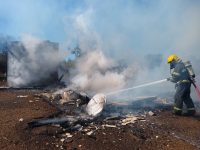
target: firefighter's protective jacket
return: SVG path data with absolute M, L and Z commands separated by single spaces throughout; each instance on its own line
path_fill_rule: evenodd
M 187 69 L 182 61 L 181 60 L 177 62 L 176 62 L 175 66 L 171 73 L 171 76 L 170 81 L 175 83 L 186 82 L 190 82 L 190 76 L 187 70 Z

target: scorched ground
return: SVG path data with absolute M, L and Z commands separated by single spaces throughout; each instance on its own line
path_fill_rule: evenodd
M 154 150 L 157 149 L 194 150 L 200 148 L 200 116 L 199 111 L 195 117 L 181 117 L 172 115 L 170 109 L 156 109 L 152 111 L 156 114 L 154 115 L 144 115 L 138 116 L 142 119 L 138 119 L 133 123 L 129 123 L 126 125 L 117 125 L 118 117 L 107 121 L 99 122 L 94 122 L 78 131 L 64 131 L 64 129 L 58 126 L 51 126 L 51 125 L 30 129 L 27 124 L 29 122 L 36 118 L 41 118 L 56 115 L 58 110 L 52 105 L 45 100 L 34 96 L 36 94 L 42 93 L 44 91 L 36 90 L 0 90 L 0 96 L 0 149 L 5 150 L 13 149 L 18 150 L 28 149 L 32 150 L 45 149 L 62 149 L 73 150 L 77 149 L 84 150 L 91 150 L 114 149 L 118 150 L 123 149 L 129 150 L 136 149 L 150 149 Z

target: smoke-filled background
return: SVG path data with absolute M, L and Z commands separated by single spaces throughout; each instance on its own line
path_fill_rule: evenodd
M 0 33 L 21 39 L 23 34 L 29 34 L 34 37 L 59 42 L 61 50 L 67 50 L 78 45 L 84 54 L 76 61 L 76 68 L 71 70 L 69 75 L 70 81 L 83 89 L 92 93 L 99 92 L 106 92 L 156 80 L 163 79 L 169 76 L 169 67 L 165 60 L 170 53 L 175 53 L 184 60 L 191 60 L 197 75 L 197 84 L 200 80 L 199 76 L 200 70 L 198 65 L 200 54 L 199 50 L 200 46 L 199 38 L 200 36 L 200 0 L 194 0 L 129 0 L 125 1 L 121 0 L 75 0 L 49 0 L 48 2 L 44 0 L 23 0 L 19 1 L 15 0 L 0 1 Z M 159 85 L 148 88 L 133 91 L 129 94 L 133 96 L 140 95 L 156 95 L 159 93 L 174 91 L 173 84 L 168 83 L 164 83 Z
M 23 35 L 21 39 L 21 41 L 7 42 L 8 52 L 8 65 L 7 76 L 8 84 L 13 87 L 20 87 L 29 86 L 33 87 L 34 86 L 42 85 L 49 84 L 46 82 L 52 82 L 57 76 L 56 70 L 64 57 L 62 57 L 61 53 L 58 52 L 58 44 L 56 43 L 52 43 L 48 41 L 43 41 L 37 38 L 33 37 L 29 35 Z

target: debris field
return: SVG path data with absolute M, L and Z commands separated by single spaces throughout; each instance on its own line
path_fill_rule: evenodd
M 195 117 L 179 116 L 175 116 L 171 113 L 172 105 L 170 104 L 166 104 L 163 100 L 159 102 L 158 108 L 153 108 L 143 107 L 142 110 L 138 110 L 129 104 L 123 103 L 107 103 L 104 109 L 100 115 L 92 118 L 84 113 L 84 105 L 89 102 L 87 96 L 83 94 L 75 93 L 74 98 L 66 99 L 67 95 L 69 91 L 63 95 L 56 94 L 45 90 L 31 89 L 1 89 L 0 92 L 0 124 L 1 128 L 0 137 L 0 149 L 36 149 L 53 149 L 51 150 L 62 149 L 72 150 L 79 149 L 81 150 L 124 149 L 130 150 L 135 149 L 167 149 L 194 150 L 200 148 L 200 114 L 198 111 Z M 38 121 L 44 124 L 37 125 Z M 134 108 L 132 112 L 131 113 L 130 108 Z

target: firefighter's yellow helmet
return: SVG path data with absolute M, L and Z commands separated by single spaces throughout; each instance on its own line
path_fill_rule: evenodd
M 170 63 L 173 61 L 178 61 L 179 59 L 179 58 L 176 54 L 172 54 L 168 57 L 167 62 Z

